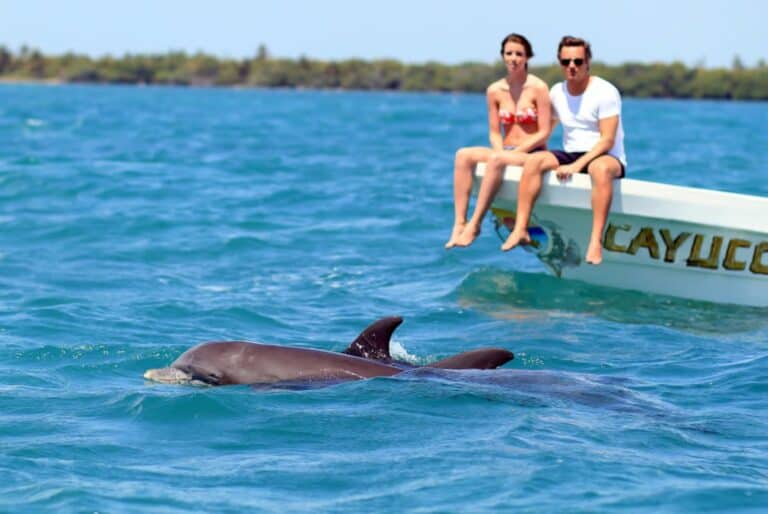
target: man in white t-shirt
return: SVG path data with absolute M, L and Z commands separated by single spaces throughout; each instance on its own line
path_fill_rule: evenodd
M 590 75 L 591 48 L 586 40 L 565 35 L 558 46 L 558 57 L 565 76 L 565 81 L 554 85 L 550 91 L 554 120 L 559 120 L 563 126 L 563 150 L 544 151 L 530 155 L 524 165 L 518 191 L 517 213 L 514 228 L 501 249 L 507 251 L 519 245 L 532 243 L 527 229 L 534 203 L 541 189 L 543 173 L 553 169 L 561 180 L 568 179 L 573 173 L 588 173 L 592 181 L 592 199 L 593 219 L 592 230 L 585 258 L 586 262 L 598 265 L 602 260 L 602 236 L 610 207 L 613 190 L 613 180 L 624 176 L 626 166 L 621 119 L 621 98 L 617 88 L 600 77 Z

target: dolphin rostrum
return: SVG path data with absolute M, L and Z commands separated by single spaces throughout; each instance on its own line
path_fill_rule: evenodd
M 392 376 L 414 366 L 391 359 L 389 347 L 392 333 L 402 322 L 402 317 L 386 317 L 375 322 L 365 329 L 342 354 L 323 350 L 289 347 L 239 341 L 211 342 L 201 344 L 186 351 L 168 367 L 146 371 L 143 378 L 162 383 L 183 384 L 188 383 L 204 385 L 258 384 L 304 381 L 308 382 L 354 380 L 383 376 Z M 428 365 L 432 368 L 451 369 L 494 369 L 513 359 L 513 353 L 504 349 L 486 348 L 465 352 Z

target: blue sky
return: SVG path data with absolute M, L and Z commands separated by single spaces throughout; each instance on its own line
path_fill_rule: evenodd
M 273 56 L 295 58 L 303 55 L 316 59 L 392 58 L 411 63 L 433 60 L 446 63 L 470 61 L 491 62 L 497 58 L 499 41 L 509 32 L 519 32 L 530 38 L 537 56 L 533 64 L 554 63 L 556 43 L 565 33 L 584 37 L 592 42 L 595 58 L 611 64 L 630 61 L 653 62 L 681 61 L 689 65 L 730 66 L 736 54 L 750 67 L 760 59 L 768 60 L 768 38 L 765 27 L 768 16 L 768 3 L 764 0 L 693 1 L 659 0 L 631 1 L 586 0 L 578 1 L 519 0 L 474 2 L 443 0 L 388 0 L 373 2 L 346 0 L 227 0 L 207 1 L 185 0 L 0 0 L 0 43 L 16 51 L 23 43 L 54 55 L 71 50 L 96 56 L 165 52 L 169 50 L 204 51 L 223 57 L 244 57 L 253 55 L 260 43 L 266 44 Z

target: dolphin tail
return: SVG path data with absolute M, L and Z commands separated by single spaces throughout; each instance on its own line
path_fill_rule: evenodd
M 458 354 L 453 356 L 428 365 L 427 367 L 446 369 L 494 369 L 510 361 L 514 358 L 514 354 L 508 350 L 496 348 L 487 348 L 485 349 L 478 349 Z
M 358 336 L 343 353 L 372 360 L 383 360 L 387 361 L 391 360 L 390 349 L 390 339 L 395 330 L 402 322 L 404 318 L 397 316 L 382 318 L 373 323 L 361 332 Z

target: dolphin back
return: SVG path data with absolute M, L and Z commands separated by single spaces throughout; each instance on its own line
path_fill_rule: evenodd
M 366 359 L 381 361 L 404 368 L 409 368 L 413 366 L 392 359 L 390 351 L 390 343 L 392 335 L 398 326 L 403 322 L 403 318 L 398 316 L 392 316 L 379 319 L 364 329 L 343 353 Z M 428 365 L 427 367 L 447 369 L 494 369 L 505 364 L 514 358 L 513 353 L 507 350 L 498 348 L 485 348 L 465 352 Z
M 323 350 L 275 345 L 241 341 L 220 341 L 204 343 L 189 350 L 172 363 L 171 367 L 179 370 L 194 381 L 210 385 L 257 384 L 291 381 L 325 381 L 352 380 L 382 376 L 390 376 L 400 372 L 399 368 L 377 361 Z
M 446 369 L 495 369 L 505 364 L 514 358 L 514 354 L 508 350 L 497 348 L 484 348 L 461 353 L 428 365 L 427 367 Z

